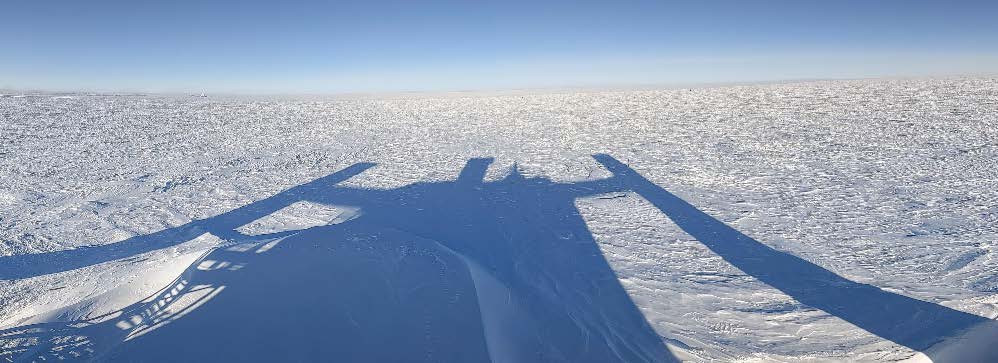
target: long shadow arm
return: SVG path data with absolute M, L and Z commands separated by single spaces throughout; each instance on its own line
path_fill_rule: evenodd
M 682 229 L 735 267 L 803 303 L 838 317 L 876 335 L 915 350 L 922 350 L 947 337 L 952 336 L 974 325 L 989 320 L 982 317 L 924 301 L 885 291 L 877 287 L 852 281 L 796 256 L 776 250 L 741 233 L 646 179 L 627 166 L 608 155 L 598 154 L 593 157 L 608 168 L 626 187 L 635 191 L 662 211 Z
M 232 230 L 276 211 L 298 201 L 319 199 L 337 184 L 359 174 L 375 165 L 371 163 L 357 163 L 340 171 L 301 185 L 289 189 L 275 195 L 211 218 L 194 221 L 183 225 L 147 235 L 138 236 L 119 242 L 93 247 L 26 255 L 0 256 L 0 280 L 22 279 L 72 270 L 103 263 L 177 245 L 195 238 L 204 233 L 214 233 L 218 235 L 229 235 Z

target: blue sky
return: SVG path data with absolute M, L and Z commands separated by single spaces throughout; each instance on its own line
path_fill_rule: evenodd
M 77 1 L 7 1 L 0 11 L 0 88 L 67 90 L 190 91 L 265 93 L 321 93 L 688 84 L 814 78 L 843 78 L 998 73 L 998 1 L 807 0 L 791 1 L 542 1 L 301 1 Z

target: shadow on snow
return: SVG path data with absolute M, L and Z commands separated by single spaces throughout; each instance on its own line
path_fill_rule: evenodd
M 890 341 L 919 351 L 988 319 L 854 282 L 795 256 L 771 248 L 739 232 L 656 185 L 607 154 L 593 156 L 613 174 L 612 178 L 568 184 L 521 176 L 515 168 L 505 179 L 493 182 L 482 181 L 491 159 L 470 159 L 456 181 L 414 184 L 389 191 L 335 186 L 374 165 L 362 163 L 229 212 L 164 231 L 103 246 L 34 255 L 0 257 L 0 279 L 20 279 L 90 266 L 180 244 L 208 232 L 231 243 L 204 255 L 163 291 L 113 314 L 71 322 L 34 324 L 0 331 L 0 359 L 89 358 L 149 361 L 206 360 L 293 360 L 340 359 L 348 361 L 676 361 L 619 283 L 574 205 L 576 198 L 632 190 L 650 202 L 688 233 L 737 268 L 809 306 L 819 309 Z M 350 221 L 298 231 L 247 237 L 235 229 L 299 201 L 358 207 L 362 214 Z

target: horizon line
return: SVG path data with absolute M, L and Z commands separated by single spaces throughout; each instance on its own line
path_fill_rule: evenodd
M 84 88 L 74 89 L 66 88 L 0 87 L 0 96 L 63 95 L 79 95 L 104 96 L 110 95 L 125 96 L 155 95 L 160 96 L 256 96 L 307 97 L 340 96 L 352 97 L 373 96 L 470 94 L 486 94 L 490 93 L 505 94 L 533 93 L 582 92 L 603 92 L 649 90 L 667 90 L 688 88 L 695 89 L 741 86 L 800 83 L 815 82 L 873 80 L 906 80 L 998 77 L 998 72 L 973 72 L 965 73 L 910 75 L 885 75 L 858 77 L 800 77 L 728 81 L 617 83 L 582 85 L 480 88 L 457 88 L 363 91 L 272 91 L 252 90 L 240 91 L 178 90 L 138 90 L 125 88 L 115 89 L 92 89 Z

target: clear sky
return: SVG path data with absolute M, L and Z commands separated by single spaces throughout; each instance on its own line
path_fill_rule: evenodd
M 832 0 L 543 1 L 407 0 L 327 1 L 133 0 L 28 0 L 4 2 L 0 10 L 0 88 L 66 90 L 187 91 L 269 93 L 320 93 L 646 85 L 757 81 L 811 78 L 843 78 L 998 73 L 998 1 Z

